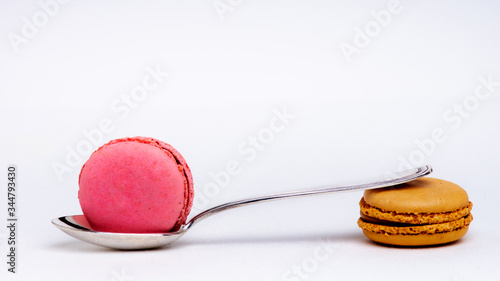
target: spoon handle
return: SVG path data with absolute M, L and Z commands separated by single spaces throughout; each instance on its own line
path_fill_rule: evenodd
M 182 227 L 182 230 L 185 231 L 200 221 L 212 215 L 222 211 L 238 207 L 264 202 L 273 201 L 281 199 L 301 197 L 324 194 L 339 192 L 365 190 L 397 185 L 403 183 L 410 181 L 429 174 L 432 172 L 432 167 L 428 165 L 395 173 L 388 177 L 376 179 L 363 184 L 348 185 L 333 187 L 320 187 L 313 189 L 303 190 L 281 193 L 267 195 L 240 200 L 227 203 L 213 207 L 193 217 L 187 224 Z

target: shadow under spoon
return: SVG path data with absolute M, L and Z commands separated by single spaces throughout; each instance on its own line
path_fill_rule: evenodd
M 65 216 L 53 219 L 52 223 L 62 231 L 73 237 L 86 242 L 105 247 L 124 250 L 136 250 L 157 248 L 169 245 L 173 243 L 183 236 L 191 227 L 200 221 L 214 214 L 230 209 L 247 205 L 283 199 L 351 191 L 358 191 L 393 186 L 411 181 L 420 177 L 428 175 L 433 171 L 430 165 L 424 166 L 395 173 L 388 176 L 366 181 L 366 183 L 340 186 L 325 186 L 312 189 L 273 194 L 235 201 L 223 204 L 209 209 L 197 215 L 176 231 L 165 233 L 123 233 L 101 232 L 92 230 L 89 224 L 83 215 Z

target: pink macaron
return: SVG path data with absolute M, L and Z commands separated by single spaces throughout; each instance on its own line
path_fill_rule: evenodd
M 92 229 L 105 232 L 138 233 L 162 233 L 177 229 L 184 224 L 192 206 L 194 194 L 193 181 L 189 167 L 180 153 L 167 143 L 149 137 L 133 137 L 113 140 L 96 150 L 84 165 L 80 173 L 78 196 L 82 210 Z

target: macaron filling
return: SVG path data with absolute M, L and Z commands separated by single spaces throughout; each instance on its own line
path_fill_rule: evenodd
M 393 211 L 386 211 L 371 206 L 362 198 L 360 202 L 360 218 L 357 224 L 363 229 L 377 233 L 388 234 L 397 234 L 412 235 L 424 233 L 441 233 L 456 230 L 468 226 L 472 220 L 472 216 L 470 212 L 472 205 L 471 201 L 467 206 L 453 212 L 431 213 L 400 213 Z
M 383 220 L 368 216 L 360 212 L 360 216 L 361 220 L 367 223 L 377 224 L 381 225 L 392 226 L 398 226 L 403 227 L 408 226 L 423 225 L 425 224 L 416 224 L 402 223 L 385 220 Z
M 428 235 L 451 232 L 459 230 L 468 227 L 473 219 L 471 213 L 469 215 L 460 219 L 448 222 L 433 224 L 414 225 L 408 224 L 401 224 L 395 223 L 394 225 L 389 223 L 374 223 L 366 221 L 361 217 L 358 221 L 358 226 L 364 230 L 369 231 L 375 233 L 389 235 L 420 235 L 424 234 Z
M 468 205 L 457 210 L 448 212 L 415 213 L 404 213 L 393 211 L 387 211 L 370 205 L 362 198 L 359 204 L 360 206 L 360 212 L 363 216 L 388 222 L 406 224 L 415 225 L 432 224 L 456 220 L 464 217 L 470 214 L 473 204 L 469 201 Z

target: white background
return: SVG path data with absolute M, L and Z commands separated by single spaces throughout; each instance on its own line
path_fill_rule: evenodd
M 275 1 L 76 1 L 44 7 L 37 1 L 0 1 L 0 166 L 2 182 L 0 217 L 3 226 L 7 224 L 6 171 L 10 163 L 18 166 L 18 274 L 9 274 L 5 262 L 0 267 L 1 280 L 259 280 L 480 280 L 499 276 L 500 243 L 496 237 L 498 216 L 495 210 L 500 194 L 498 179 L 500 152 L 500 85 L 495 81 L 487 92 L 480 79 L 500 81 L 500 6 L 494 1 L 403 1 L 395 4 L 388 1 Z M 81 213 L 77 198 L 79 169 L 92 150 L 111 139 L 136 135 L 156 137 L 175 146 L 188 161 L 194 176 L 197 200 L 191 216 L 211 206 L 246 197 L 328 184 L 355 182 L 413 165 L 428 163 L 434 166 L 433 176 L 455 182 L 465 188 L 474 204 L 474 218 L 469 233 L 458 243 L 440 247 L 411 249 L 385 247 L 369 242 L 356 225 L 361 192 L 283 201 L 237 209 L 210 218 L 197 225 L 173 247 L 150 251 L 128 252 L 108 250 L 73 239 L 50 225 L 51 218 Z M 170 73 L 125 111 L 122 99 L 130 96 L 148 74 L 147 67 Z M 217 184 L 212 175 L 222 172 L 230 161 L 238 162 L 241 171 L 215 190 L 206 187 Z M 269 131 L 269 124 L 279 111 L 293 115 L 280 131 Z M 0 227 L 1 261 L 6 260 L 8 232 L 5 226 Z M 258 137 L 261 146 L 251 158 L 249 138 Z M 103 119 L 113 127 L 100 136 L 96 133 Z M 388 5 L 397 11 L 378 24 L 376 15 L 387 15 Z M 84 132 L 94 132 L 95 144 L 90 143 Z M 346 55 L 341 48 L 348 45 L 357 52 Z M 63 173 L 53 167 L 66 167 Z M 473 95 L 478 87 L 482 96 Z

